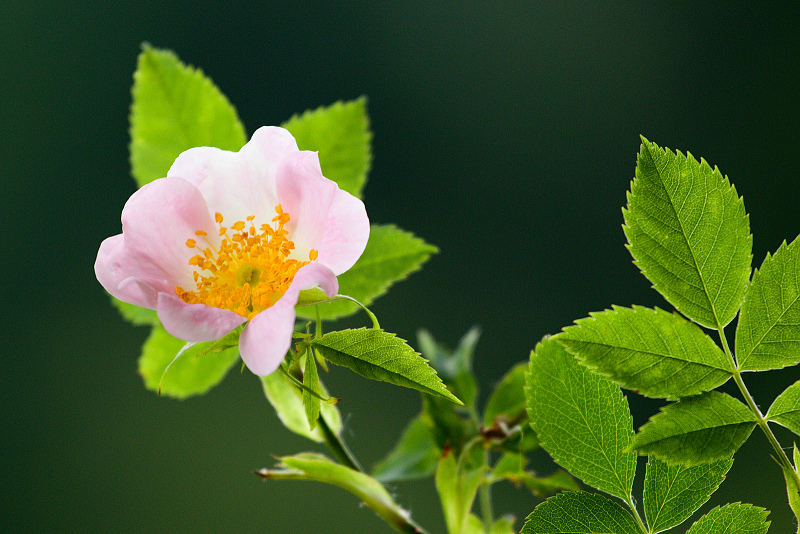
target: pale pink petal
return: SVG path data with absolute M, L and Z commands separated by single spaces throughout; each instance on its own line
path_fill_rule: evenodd
M 362 255 L 369 239 L 370 229 L 370 224 L 363 201 L 341 190 L 337 190 L 328 212 L 323 237 L 317 246 L 318 254 L 318 261 L 328 266 L 338 275 L 350 269 Z
M 298 151 L 295 140 L 287 130 L 275 127 L 262 127 L 257 130 L 249 142 L 237 153 L 209 147 L 192 148 L 181 154 L 169 169 L 168 176 L 182 177 L 197 187 L 205 198 L 212 214 L 219 211 L 227 224 L 245 220 L 247 216 L 255 215 L 260 223 L 269 222 L 274 215 L 274 208 L 276 204 L 275 179 L 277 167 L 285 156 Z
M 192 342 L 197 342 L 217 340 L 244 322 L 245 318 L 229 310 L 207 306 L 203 304 L 187 304 L 174 294 L 160 293 L 158 297 L 157 307 L 158 317 L 165 329 L 176 338 Z
M 324 235 L 328 212 L 338 189 L 336 183 L 323 177 L 319 167 L 318 154 L 304 151 L 291 155 L 284 159 L 277 173 L 277 192 L 283 211 L 289 214 L 291 218 L 286 227 L 295 246 L 293 257 L 301 261 L 307 260 L 309 250 L 318 248 Z
M 123 234 L 106 239 L 100 247 L 95 265 L 95 271 L 98 279 L 108 292 L 119 299 L 155 310 L 158 292 L 174 293 L 177 285 L 188 289 L 195 288 L 189 259 L 198 252 L 185 246 L 186 240 L 195 237 L 195 230 L 205 230 L 211 239 L 216 239 L 215 226 L 209 215 L 204 199 L 198 190 L 186 181 L 174 178 L 165 178 L 147 184 L 133 194 L 127 202 L 122 213 Z
M 277 369 L 291 345 L 296 315 L 294 306 L 296 305 L 300 291 L 318 286 L 331 298 L 338 292 L 338 282 L 333 272 L 323 264 L 312 262 L 299 270 L 286 292 L 280 300 L 254 317 L 243 330 L 239 343 L 239 350 L 243 360 L 249 369 L 257 376 L 267 376 Z

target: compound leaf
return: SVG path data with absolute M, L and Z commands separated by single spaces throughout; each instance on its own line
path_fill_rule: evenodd
M 688 530 L 686 534 L 766 534 L 771 523 L 765 520 L 770 513 L 764 509 L 748 504 L 732 503 L 724 506 L 715 508 L 702 517 Z
M 564 492 L 549 498 L 537 506 L 529 516 L 528 516 L 520 534 L 642 534 L 632 516 L 618 504 L 601 495 L 587 492 Z

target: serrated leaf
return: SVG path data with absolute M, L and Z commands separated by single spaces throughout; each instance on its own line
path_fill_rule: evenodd
M 776 422 L 787 428 L 796 434 L 800 435 L 800 381 L 797 381 L 778 396 L 770 407 L 765 417 L 767 420 Z
M 669 465 L 651 456 L 648 461 L 644 485 L 644 509 L 650 531 L 653 534 L 666 530 L 681 523 L 687 519 L 706 502 L 724 479 L 734 460 L 730 459 L 689 467 L 678 465 Z
M 435 485 L 440 498 L 449 534 L 465 534 L 469 513 L 482 477 L 483 467 L 473 467 L 466 456 L 470 453 L 466 450 L 457 461 L 454 450 L 446 450 L 439 460 L 435 477 Z
M 745 296 L 737 326 L 736 337 L 736 355 L 740 370 L 764 370 L 782 368 L 800 363 L 800 238 L 796 238 L 793 243 L 787 246 L 785 240 L 772 257 L 768 254 L 760 269 L 755 272 Z
M 346 102 L 337 102 L 329 106 L 307 111 L 288 120 L 282 126 L 294 136 L 300 150 L 318 151 L 321 166 L 324 176 L 338 184 L 341 189 L 361 199 L 371 162 L 371 147 L 372 133 L 369 128 L 369 120 L 366 109 L 367 99 L 363 96 L 355 100 Z
M 320 338 L 314 339 L 311 343 L 326 359 L 337 365 L 346 367 L 366 378 L 382 381 L 432 394 L 441 396 L 457 403 L 463 404 L 447 390 L 428 362 L 417 353 L 401 339 L 382 330 L 360 328 L 355 330 L 350 329 L 328 333 Z
M 200 70 L 183 64 L 172 51 L 153 48 L 145 44 L 139 57 L 132 90 L 133 100 L 130 117 L 131 133 L 130 153 L 132 174 L 139 187 L 156 179 L 164 177 L 178 155 L 190 148 L 202 146 L 216 147 L 227 150 L 238 151 L 246 142 L 245 130 L 234 108 L 223 94 Z
M 340 294 L 351 296 L 366 306 L 385 293 L 391 285 L 403 279 L 420 268 L 438 249 L 419 238 L 392 225 L 382 225 L 372 224 L 369 240 L 364 252 L 355 265 L 338 277 Z M 344 299 L 318 305 L 322 319 L 332 320 L 353 314 L 361 309 L 355 304 Z M 297 316 L 308 319 L 316 319 L 316 313 L 313 308 L 298 308 Z
M 158 319 L 156 310 L 147 309 L 120 300 L 113 297 L 111 297 L 112 304 L 115 306 L 122 316 L 122 317 L 136 326 L 149 325 L 155 326 L 161 324 Z
M 526 404 L 524 391 L 525 385 L 525 375 L 528 367 L 527 363 L 522 362 L 512 367 L 500 381 L 490 396 L 484 411 L 484 427 L 491 427 L 498 420 L 502 420 L 504 424 L 515 424 L 520 421 L 527 419 Z
M 287 429 L 306 438 L 318 443 L 323 443 L 325 439 L 323 434 L 319 427 L 311 429 L 306 416 L 303 403 L 303 392 L 285 375 L 279 371 L 261 378 L 262 386 L 266 397 L 275 410 L 280 420 Z M 333 433 L 338 435 L 341 430 L 341 417 L 338 407 L 332 404 L 322 403 L 320 407 L 321 415 Z M 328 395 L 325 387 L 320 382 L 320 390 L 323 395 Z
M 530 421 L 543 446 L 556 462 L 585 482 L 603 491 L 626 500 L 629 499 L 636 466 L 636 454 L 624 451 L 633 439 L 632 419 L 627 402 L 619 387 L 583 366 L 558 343 L 551 338 L 545 338 L 532 353 L 525 391 Z
M 435 341 L 428 331 L 422 330 L 417 331 L 418 342 L 422 355 L 429 360 L 430 364 L 452 392 L 464 402 L 468 411 L 472 413 L 478 391 L 477 382 L 472 369 L 472 365 L 475 349 L 480 336 L 480 328 L 474 325 L 461 339 L 455 350 L 451 350 Z
M 615 306 L 610 310 L 593 314 L 588 318 L 575 321 L 576 325 L 568 327 L 555 338 L 584 364 L 627 389 L 633 390 L 647 396 L 673 400 L 713 389 L 728 380 L 734 371 L 732 363 L 712 340 L 699 327 L 680 316 L 660 310 L 634 306 L 633 309 Z
M 702 325 L 711 328 L 727 325 L 735 316 L 741 303 L 750 274 L 752 241 L 748 217 L 735 189 L 717 168 L 712 169 L 704 159 L 699 163 L 691 156 L 665 150 L 643 138 L 635 175 L 628 196 L 628 208 L 623 210 L 628 247 L 638 267 L 660 293 L 683 314 Z
M 420 414 L 407 425 L 394 449 L 373 468 L 372 476 L 383 483 L 422 478 L 429 476 L 435 473 L 438 460 L 441 455 L 441 449 L 437 446 L 430 429 L 432 423 L 426 415 Z
M 714 508 L 701 518 L 688 530 L 686 534 L 766 534 L 771 523 L 765 520 L 769 514 L 765 509 L 742 503 L 732 503 L 721 507 Z
M 160 326 L 155 326 L 142 348 L 142 352 L 138 362 L 139 372 L 143 379 L 146 388 L 153 391 L 159 391 L 160 385 L 160 394 L 180 399 L 205 393 L 220 382 L 239 359 L 238 349 L 234 347 L 211 353 L 199 354 L 212 345 L 212 342 L 196 343 L 187 350 L 175 361 L 176 356 L 185 346 L 186 342 L 173 337 Z M 163 372 L 169 366 L 168 373 Z
M 527 518 L 520 534 L 642 534 L 634 518 L 618 504 L 601 495 L 581 491 L 579 492 L 564 492 L 549 498 L 537 506 Z
M 305 364 L 303 376 L 303 385 L 307 388 L 303 392 L 303 396 L 302 400 L 308 423 L 311 430 L 315 429 L 317 419 L 320 414 L 320 399 L 311 392 L 319 393 L 320 385 L 316 365 L 316 361 L 312 352 L 307 350 L 305 358 Z
M 293 456 L 279 457 L 280 462 L 277 469 L 261 469 L 254 473 L 264 479 L 287 480 L 308 480 L 321 482 L 337 486 L 355 495 L 392 527 L 401 532 L 421 532 L 411 519 L 409 513 L 398 506 L 394 501 L 391 496 L 379 482 L 365 474 L 333 462 L 325 456 L 313 453 L 301 453 Z
M 714 391 L 710 391 L 698 396 L 690 397 L 664 407 L 660 413 L 651 418 L 634 438 L 631 449 L 643 454 L 652 455 L 667 463 L 688 466 L 706 463 L 731 457 L 746 440 L 756 425 L 756 417 L 744 404 L 726 394 Z

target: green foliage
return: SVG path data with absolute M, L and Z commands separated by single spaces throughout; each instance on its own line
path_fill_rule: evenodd
M 140 187 L 156 179 L 164 177 L 178 155 L 189 148 L 207 146 L 236 151 L 246 143 L 245 130 L 234 108 L 223 94 L 200 70 L 184 65 L 172 51 L 155 49 L 145 43 L 139 57 L 132 90 L 133 100 L 130 117 L 130 129 L 131 137 L 130 152 L 132 175 Z
M 665 406 L 662 410 L 640 429 L 630 448 L 642 454 L 650 454 L 670 464 L 675 463 L 688 466 L 729 458 L 746 441 L 756 424 L 756 417 L 747 407 L 737 400 L 723 393 L 712 391 Z
M 320 414 L 320 399 L 312 393 L 319 393 L 320 386 L 315 357 L 314 358 L 313 351 L 307 351 L 305 357 L 305 365 L 303 377 L 303 385 L 307 388 L 303 390 L 302 400 L 308 423 L 311 430 L 315 428 L 317 419 Z
M 651 397 L 665 397 L 672 400 L 710 390 L 727 381 L 733 371 L 732 363 L 716 345 L 700 328 L 679 316 L 659 309 L 652 310 L 637 306 L 632 309 L 614 306 L 612 310 L 593 314 L 588 318 L 576 321 L 576 326 L 567 327 L 556 339 L 586 365 L 624 387 Z
M 111 297 L 112 304 L 115 306 L 122 316 L 126 320 L 137 326 L 149 325 L 154 326 L 160 324 L 156 311 L 134 305 L 120 300 L 113 297 Z
M 506 452 L 495 465 L 492 471 L 487 477 L 489 482 L 494 483 L 500 480 L 507 480 L 516 484 L 523 484 L 537 497 L 563 490 L 580 491 L 579 485 L 567 472 L 559 470 L 546 477 L 537 477 L 532 471 L 526 471 L 527 460 L 523 454 L 512 452 Z
M 497 385 L 487 402 L 484 412 L 483 426 L 490 428 L 495 424 L 501 422 L 506 425 L 518 424 L 527 420 L 526 401 L 524 392 L 525 382 L 525 377 L 528 367 L 527 363 L 521 362 L 510 369 Z
M 769 512 L 761 508 L 747 504 L 734 503 L 715 508 L 701 518 L 688 530 L 686 534 L 766 534 L 769 528 L 770 522 L 766 520 Z
M 772 257 L 768 254 L 760 269 L 755 272 L 745 297 L 737 327 L 736 338 L 736 354 L 740 370 L 763 370 L 780 368 L 800 363 L 800 274 L 800 237 L 791 244 L 787 246 L 785 240 Z
M 472 459 L 473 450 L 464 450 L 458 458 L 453 450 L 446 450 L 439 460 L 435 477 L 436 488 L 440 497 L 448 531 L 449 534 L 466 534 L 475 528 L 468 528 L 468 516 L 470 511 L 483 475 L 483 467 Z
M 549 498 L 537 506 L 529 516 L 528 516 L 520 534 L 610 534 L 641 534 L 634 517 L 619 505 L 603 496 L 585 492 L 565 492 Z
M 273 407 L 280 420 L 286 428 L 295 433 L 318 443 L 323 443 L 325 439 L 320 427 L 311 428 L 304 410 L 303 399 L 303 393 L 283 372 L 275 372 L 267 376 L 261 378 L 262 387 L 267 399 Z M 322 403 L 320 407 L 321 415 L 333 433 L 338 435 L 341 430 L 341 417 L 337 405 Z M 319 389 L 324 396 L 328 393 L 320 382 Z
M 394 449 L 381 461 L 373 467 L 372 476 L 381 482 L 393 482 L 427 477 L 435 473 L 437 464 L 441 454 L 441 450 L 437 445 L 431 432 L 431 427 L 433 423 L 426 414 L 420 414 L 407 425 Z
M 707 501 L 725 477 L 733 462 L 729 459 L 690 467 L 678 465 L 669 465 L 651 456 L 648 461 L 644 486 L 644 509 L 651 534 L 672 528 L 686 520 L 701 506 Z
M 784 426 L 796 434 L 800 435 L 800 381 L 793 384 L 777 397 L 769 409 L 765 419 L 776 422 Z
M 545 338 L 532 353 L 525 391 L 530 422 L 544 447 L 558 463 L 588 484 L 617 497 L 629 499 L 636 466 L 636 454 L 624 451 L 633 439 L 632 420 L 627 402 L 618 386 L 585 368 L 555 340 Z
M 257 475 L 265 479 L 290 480 L 309 480 L 321 482 L 337 486 L 342 488 L 356 496 L 390 525 L 400 532 L 421 532 L 410 519 L 408 512 L 399 507 L 391 496 L 379 482 L 365 474 L 335 463 L 324 456 L 312 453 L 301 453 L 293 456 L 280 457 L 277 469 L 263 469 L 256 471 Z
M 369 128 L 369 121 L 366 108 L 367 98 L 363 97 L 347 102 L 337 102 L 329 106 L 307 111 L 300 115 L 296 115 L 281 125 L 295 137 L 300 150 L 318 151 L 321 167 L 326 177 L 336 182 L 341 189 L 361 199 L 371 162 L 371 147 L 372 133 Z
M 750 274 L 752 239 L 743 203 L 734 189 L 716 168 L 712 170 L 704 160 L 699 163 L 691 156 L 665 150 L 643 138 L 635 175 L 628 195 L 628 208 L 623 210 L 628 247 L 637 265 L 658 291 L 683 314 L 709 329 L 727 325 L 735 316 L 740 306 Z
M 422 355 L 428 359 L 430 364 L 452 393 L 463 401 L 464 405 L 469 412 L 474 411 L 478 390 L 477 384 L 472 369 L 475 347 L 480 336 L 480 328 L 472 327 L 461 339 L 456 349 L 452 351 L 442 345 L 438 344 L 426 330 L 419 330 L 418 335 L 418 341 Z
M 210 342 L 192 344 L 176 359 L 179 352 L 187 346 L 187 342 L 174 338 L 159 325 L 154 327 L 144 345 L 138 362 L 140 375 L 148 389 L 170 397 L 181 399 L 204 393 L 220 382 L 239 358 L 238 350 L 234 347 L 215 351 L 208 350 L 214 345 Z
M 369 240 L 364 252 L 354 266 L 339 276 L 339 294 L 349 295 L 368 307 L 377 298 L 383 295 L 393 283 L 404 279 L 410 274 L 418 270 L 438 249 L 410 233 L 391 225 L 382 225 L 372 224 Z M 360 310 L 356 304 L 342 299 L 318 305 L 322 319 L 332 320 L 350 315 Z M 316 313 L 313 308 L 298 308 L 298 316 L 307 319 L 316 319 Z
M 350 329 L 329 333 L 311 342 L 324 358 L 337 365 L 346 367 L 366 378 L 383 381 L 444 397 L 453 402 L 462 403 L 444 387 L 440 379 L 426 361 L 401 339 L 392 334 L 379 330 L 362 328 L 355 330 Z

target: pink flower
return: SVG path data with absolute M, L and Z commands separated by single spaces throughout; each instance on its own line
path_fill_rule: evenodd
M 338 292 L 337 276 L 350 268 L 364 251 L 369 235 L 369 222 L 363 203 L 323 176 L 316 152 L 299 151 L 292 135 L 280 127 L 263 127 L 256 131 L 249 142 L 237 153 L 206 147 L 192 148 L 178 157 L 165 177 L 146 185 L 132 195 L 122 211 L 122 233 L 102 242 L 95 265 L 96 278 L 111 295 L 128 303 L 156 310 L 163 327 L 175 337 L 192 342 L 216 340 L 247 321 L 239 342 L 239 351 L 246 365 L 256 375 L 265 376 L 276 370 L 290 346 L 295 319 L 295 308 L 300 291 L 318 286 L 330 297 Z

